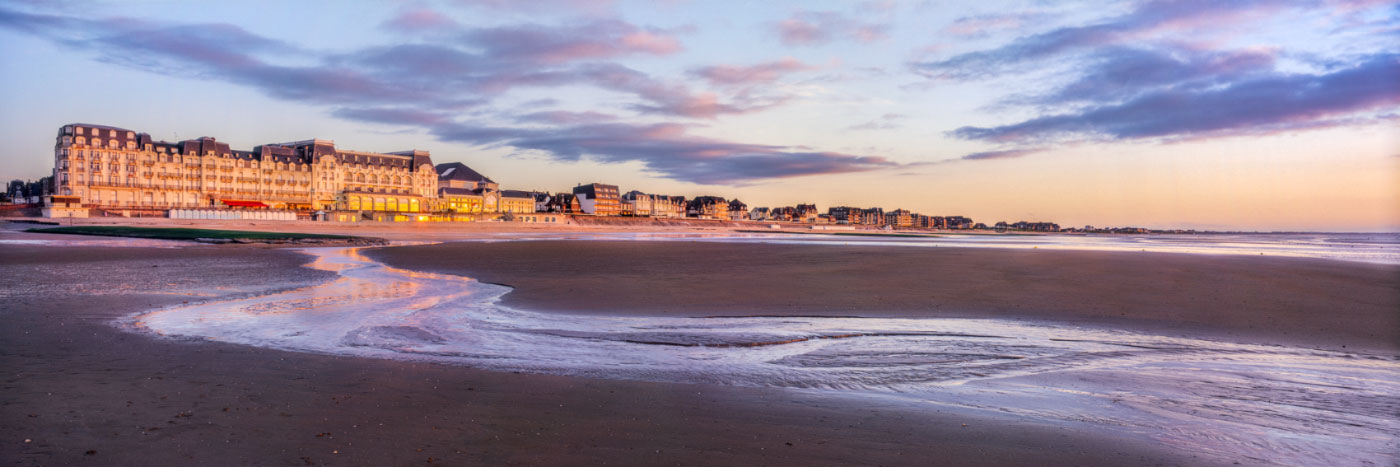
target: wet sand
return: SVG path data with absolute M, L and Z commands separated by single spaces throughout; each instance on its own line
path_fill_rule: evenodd
M 368 255 L 395 267 L 463 275 L 516 288 L 503 298 L 505 305 L 532 310 L 607 315 L 742 316 L 746 315 L 1001 318 L 1050 321 L 1171 335 L 1400 355 L 1400 266 L 1295 258 L 1079 251 L 671 242 L 572 241 L 549 242 L 454 243 L 371 250 Z
M 13 465 L 542 465 L 710 465 L 759 464 L 784 465 L 1201 465 L 1219 461 L 1166 450 L 1137 437 L 1085 424 L 1044 423 L 982 411 L 927 407 L 801 391 L 619 381 L 480 371 L 454 366 L 314 355 L 217 343 L 162 339 L 118 330 L 109 321 L 123 315 L 192 300 L 225 297 L 271 287 L 289 287 L 327 279 L 329 274 L 298 267 L 306 258 L 290 251 L 209 247 L 155 248 L 0 245 L 1 300 L 0 365 L 6 372 L 0 405 L 0 460 Z M 687 289 L 708 299 L 667 299 L 668 310 L 686 312 L 728 301 L 740 303 L 762 295 L 718 288 L 705 268 L 691 270 L 660 263 L 647 267 L 680 276 L 695 274 Z M 536 255 L 533 277 L 567 279 L 555 271 L 584 268 L 587 257 L 570 254 L 545 261 Z M 615 308 L 598 305 L 605 295 L 582 293 L 573 283 L 568 290 L 592 311 L 641 311 L 641 298 L 622 300 Z M 407 249 L 384 256 L 446 268 L 456 259 L 434 265 L 423 250 Z M 657 295 L 617 284 L 625 275 L 592 284 L 655 299 Z M 633 266 L 656 260 L 641 249 L 613 261 Z M 543 283 L 510 295 L 544 300 Z M 472 258 L 480 262 L 487 249 L 454 245 Z M 802 273 L 782 283 L 807 291 Z M 566 248 L 567 244 L 539 244 L 531 248 Z M 534 249 L 517 260 L 549 251 Z M 510 266 L 500 255 L 492 266 Z

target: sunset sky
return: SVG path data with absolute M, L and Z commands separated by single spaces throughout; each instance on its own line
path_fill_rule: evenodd
M 603 182 L 653 193 L 737 197 L 754 207 L 806 203 L 904 208 L 930 215 L 967 215 L 978 221 L 1053 221 L 1065 225 L 1348 231 L 1400 230 L 1400 3 L 1368 1 L 964 2 L 802 2 L 541 0 L 446 0 L 379 2 L 0 1 L 0 177 L 35 179 L 52 169 L 53 134 L 65 123 L 116 125 L 172 141 L 210 135 L 244 150 L 265 143 L 324 137 L 344 148 L 369 151 L 430 150 L 436 163 L 462 161 L 511 189 L 566 191 L 579 182 Z

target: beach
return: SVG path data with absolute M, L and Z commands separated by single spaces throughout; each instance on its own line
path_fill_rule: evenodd
M 558 242 L 467 242 L 373 250 L 368 255 L 402 268 L 457 274 L 513 287 L 504 304 L 526 309 L 599 315 L 628 314 L 688 316 L 845 316 L 931 318 L 999 318 L 1050 321 L 1254 343 L 1296 345 L 1314 348 L 1366 350 L 1395 355 L 1400 347 L 1400 267 L 1313 259 L 1123 252 L 766 244 L 753 243 L 564 241 Z
M 0 270 L 7 278 L 0 366 L 10 370 L 3 394 L 4 443 L 0 456 L 12 465 L 90 464 L 95 465 L 203 464 L 210 465 L 659 465 L 1226 465 L 1247 460 L 1176 450 L 1132 431 L 943 405 L 917 404 L 822 391 L 605 379 L 476 369 L 459 365 L 325 355 L 190 339 L 161 338 L 118 328 L 114 319 L 189 301 L 214 300 L 323 283 L 336 274 L 302 267 L 311 257 L 287 249 L 159 244 L 137 247 L 0 244 Z M 367 250 L 369 256 L 395 267 L 462 275 L 515 288 L 502 298 L 505 305 L 551 313 L 590 316 L 827 316 L 991 318 L 1079 325 L 1324 349 L 1341 348 L 1396 355 L 1396 266 L 1285 258 L 953 248 L 937 249 L 683 242 L 533 241 L 409 246 Z
M 1135 438 L 1088 426 L 1071 427 L 972 411 L 863 403 L 788 390 L 606 380 L 482 371 L 457 366 L 316 355 L 218 343 L 159 339 L 118 329 L 110 321 L 128 314 L 199 298 L 186 293 L 238 294 L 249 288 L 296 286 L 327 278 L 297 266 L 307 259 L 291 251 L 210 247 L 154 248 L 64 248 L 6 245 L 0 248 L 0 268 L 11 279 L 6 289 L 0 365 L 8 370 L 3 393 L 3 459 L 10 465 L 536 465 L 731 465 L 735 464 L 878 465 L 996 465 L 1056 462 L 1084 465 L 1196 465 L 1203 460 Z

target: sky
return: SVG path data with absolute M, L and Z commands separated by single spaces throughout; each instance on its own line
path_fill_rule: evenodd
M 0 179 L 36 179 L 52 170 L 53 137 L 60 126 L 79 122 L 122 127 L 168 141 L 211 136 L 245 150 L 259 144 L 319 138 L 362 151 L 430 150 L 436 162 L 464 162 L 510 189 L 565 191 L 580 183 L 601 182 L 651 193 L 738 198 L 752 206 L 816 205 L 902 208 L 929 215 L 966 215 L 980 222 L 1051 221 L 1063 225 L 1242 230 L 1400 231 L 1400 2 L 1335 0 L 1081 2 L 1065 1 L 803 1 L 799 2 L 566 0 L 244 1 L 0 1 Z

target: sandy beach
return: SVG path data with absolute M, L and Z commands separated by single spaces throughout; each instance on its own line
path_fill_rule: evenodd
M 299 267 L 310 258 L 287 249 L 186 245 L 168 248 L 64 247 L 0 244 L 0 270 L 5 276 L 0 366 L 9 370 L 3 391 L 0 458 L 10 465 L 738 465 L 1226 465 L 1240 460 L 1173 450 L 1142 436 L 1099 425 L 1038 420 L 990 411 L 933 405 L 920 406 L 818 391 L 611 380 L 479 370 L 460 366 L 311 354 L 204 341 L 155 338 L 118 329 L 111 320 L 163 306 L 317 283 L 334 275 Z M 549 242 L 429 244 L 371 250 L 369 255 L 396 267 L 460 274 L 516 288 L 504 298 L 510 306 L 560 313 L 595 315 L 777 315 L 983 317 L 1059 322 L 1243 341 L 1398 353 L 1396 267 L 1319 260 L 1155 254 L 662 242 Z
M 630 314 L 697 316 L 819 316 L 1002 318 L 1050 321 L 1256 343 L 1400 353 L 1400 267 L 1312 259 L 1176 254 L 953 248 L 909 248 L 683 242 L 578 242 L 453 243 L 374 250 L 369 255 L 397 267 L 463 275 L 515 288 L 504 302 L 525 309 L 605 315 Z
M 924 409 L 789 390 L 638 382 L 480 371 L 454 366 L 326 356 L 216 343 L 158 339 L 117 329 L 110 320 L 132 313 L 187 301 L 236 295 L 251 289 L 294 286 L 326 279 L 326 274 L 297 267 L 307 258 L 287 250 L 210 247 L 156 248 L 64 248 L 0 245 L 0 269 L 6 276 L 0 365 L 8 370 L 3 393 L 0 456 L 9 465 L 729 465 L 995 465 L 1052 463 L 1082 465 L 1195 465 L 1214 462 L 1152 445 L 1143 439 L 1090 426 L 1039 422 L 983 412 L 930 407 Z

